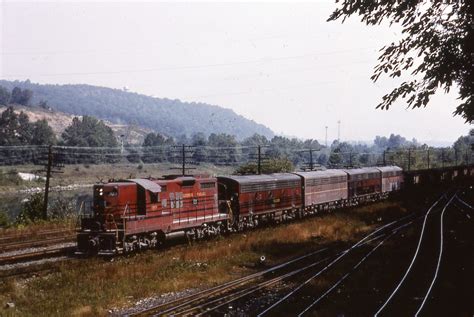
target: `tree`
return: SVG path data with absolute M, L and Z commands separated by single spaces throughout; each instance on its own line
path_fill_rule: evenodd
M 145 138 L 143 145 L 144 149 L 144 153 L 142 157 L 143 162 L 147 163 L 158 162 L 163 162 L 166 158 L 166 154 L 167 150 L 162 146 L 169 145 L 173 145 L 174 141 L 170 138 L 166 138 L 162 135 L 158 133 L 148 133 Z
M 37 145 L 53 145 L 57 142 L 55 134 L 53 130 L 48 124 L 48 122 L 44 119 L 42 120 L 36 121 L 36 122 L 32 124 L 32 136 L 30 144 Z
M 118 145 L 117 141 L 112 129 L 106 125 L 102 121 L 90 116 L 84 116 L 81 121 L 78 117 L 74 117 L 71 125 L 66 128 L 62 135 L 65 145 L 70 146 L 97 147 L 117 147 Z
M 278 159 L 274 158 L 265 161 L 262 163 L 261 170 L 262 174 L 278 173 L 287 172 L 294 172 L 294 167 L 291 161 L 287 158 Z M 242 165 L 236 170 L 234 174 L 242 175 L 253 174 L 257 174 L 258 168 L 256 163 L 248 163 L 243 165 Z
M 0 121 L 0 145 L 5 146 L 11 146 L 20 145 L 18 137 L 18 132 L 20 128 L 17 115 L 14 111 L 13 107 L 9 107 L 1 114 Z
M 22 89 L 18 87 L 14 87 L 11 94 L 11 98 L 10 102 L 14 104 L 18 104 L 27 106 L 29 103 L 33 95 L 33 93 L 31 90 L 27 89 L 22 90 Z
M 18 116 L 14 111 L 13 107 L 9 107 L 0 115 L 0 145 L 13 146 L 23 145 L 30 144 L 31 139 L 32 135 L 32 127 L 27 115 L 21 111 Z
M 407 102 L 410 107 L 414 108 L 427 106 L 431 96 L 440 88 L 448 92 L 454 84 L 459 90 L 459 103 L 453 115 L 460 115 L 470 124 L 474 119 L 474 61 L 474 3 L 469 0 L 451 1 L 435 0 L 428 2 L 420 0 L 406 1 L 364 1 L 342 0 L 328 20 L 332 21 L 342 18 L 342 21 L 353 15 L 360 15 L 362 21 L 369 25 L 376 25 L 386 21 L 390 23 L 401 23 L 403 30 L 403 37 L 396 43 L 392 43 L 382 48 L 378 63 L 371 80 L 377 81 L 380 75 L 384 73 L 393 78 L 401 76 L 402 72 L 409 72 L 414 76 L 412 80 L 405 81 L 392 91 L 384 96 L 377 108 L 387 109 L 399 98 L 407 98 Z
M 11 95 L 10 93 L 5 87 L 1 86 L 0 87 L 0 105 L 5 105 L 9 104 L 10 99 Z
M 17 217 L 16 222 L 20 224 L 26 224 L 37 221 L 42 219 L 42 215 L 44 203 L 44 197 L 43 193 L 33 193 L 22 205 L 22 209 Z

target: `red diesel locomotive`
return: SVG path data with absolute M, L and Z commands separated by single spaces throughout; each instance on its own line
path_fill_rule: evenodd
M 217 235 L 224 231 L 236 231 L 256 226 L 261 222 L 273 221 L 278 222 L 333 208 L 347 206 L 383 198 L 390 192 L 400 189 L 403 180 L 402 169 L 395 166 L 340 170 L 331 170 L 263 175 L 208 177 L 171 176 L 160 179 L 129 179 L 94 185 L 92 214 L 82 216 L 77 238 L 77 253 L 94 253 L 108 255 L 159 246 L 165 239 L 167 235 L 176 232 L 183 232 L 191 239 Z
M 163 179 L 131 179 L 111 182 L 106 184 L 94 185 L 92 214 L 81 216 L 81 228 L 78 233 L 77 239 L 78 253 L 84 253 L 97 252 L 104 255 L 132 251 L 132 250 L 157 246 L 164 240 L 167 233 L 178 231 L 183 231 L 201 236 L 218 233 L 222 226 L 223 222 L 227 220 L 227 214 L 219 214 L 218 207 L 217 182 L 216 178 L 199 178 L 184 176 L 186 177 L 171 177 Z M 212 227 L 202 227 L 206 223 L 213 223 Z

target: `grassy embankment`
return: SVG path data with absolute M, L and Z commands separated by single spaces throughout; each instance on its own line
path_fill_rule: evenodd
M 406 209 L 395 202 L 382 202 L 371 205 L 343 211 L 269 228 L 263 228 L 209 241 L 201 241 L 192 246 L 184 245 L 175 246 L 163 251 L 149 251 L 129 257 L 119 257 L 110 262 L 100 259 L 83 259 L 56 264 L 58 272 L 28 279 L 12 278 L 2 281 L 0 289 L 0 303 L 15 302 L 15 308 L 0 309 L 0 315 L 25 316 L 98 316 L 107 314 L 108 309 L 133 305 L 137 300 L 166 293 L 192 288 L 205 288 L 254 272 L 259 269 L 256 265 L 260 256 L 265 254 L 268 266 L 332 243 L 353 241 L 379 224 L 406 213 Z

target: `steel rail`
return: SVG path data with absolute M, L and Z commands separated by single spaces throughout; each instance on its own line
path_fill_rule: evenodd
M 425 296 L 415 315 L 415 317 L 417 317 L 423 308 L 426 302 L 435 282 L 437 278 L 441 262 L 443 252 L 443 248 L 444 234 L 443 236 L 444 228 L 444 215 L 447 208 L 451 203 L 455 197 L 456 195 L 455 193 L 444 207 L 441 213 L 440 218 L 440 247 L 437 264 L 434 276 Z
M 335 283 L 328 290 L 315 300 L 301 312 L 298 316 L 299 317 L 303 315 L 315 305 L 328 295 L 328 294 L 348 277 L 363 263 L 366 259 L 380 247 L 389 239 L 397 233 L 402 229 L 412 224 L 415 221 L 413 220 L 405 224 L 394 229 L 393 229 L 391 234 L 387 236 L 380 242 L 368 253 L 348 272 L 343 276 Z
M 39 240 L 26 241 L 18 242 L 13 242 L 4 244 L 0 244 L 0 252 L 4 252 L 14 250 L 23 249 L 42 246 L 54 244 L 54 243 L 69 242 L 75 240 L 76 236 L 74 235 L 69 235 L 69 236 L 50 238 Z
M 415 261 L 418 255 L 423 238 L 426 225 L 427 219 L 433 208 L 440 202 L 442 198 L 446 196 L 447 195 L 442 195 L 438 200 L 433 203 L 425 214 L 421 231 L 419 239 L 416 250 L 410 264 L 409 265 L 404 275 L 398 284 L 384 303 L 377 311 L 373 316 L 377 317 L 380 313 L 388 304 L 401 287 L 412 268 Z
M 74 245 L 70 247 L 64 247 L 46 250 L 37 251 L 14 255 L 2 257 L 0 257 L 0 265 L 10 264 L 14 264 L 22 262 L 44 258 L 53 256 L 58 255 L 66 254 L 76 248 Z
M 322 248 L 310 253 L 285 262 L 267 269 L 263 271 L 252 274 L 208 289 L 180 298 L 174 300 L 169 302 L 160 304 L 135 313 L 129 314 L 129 316 L 138 316 L 150 313 L 155 311 L 159 314 L 164 314 L 171 311 L 181 307 L 189 304 L 198 300 L 203 296 L 208 296 L 218 292 L 223 289 L 228 288 L 233 286 L 237 286 L 260 277 L 271 272 L 281 269 L 291 264 L 302 260 L 327 250 L 327 248 Z M 171 308 L 167 309 L 170 305 L 176 305 Z M 166 309 L 162 311 L 158 311 L 161 309 L 162 309 Z
M 313 275 L 308 279 L 276 302 L 262 312 L 258 314 L 258 317 L 263 316 L 271 310 L 280 304 L 296 292 L 307 284 L 312 280 L 320 275 L 330 268 L 341 259 L 351 251 L 359 246 L 366 241 L 366 240 L 382 230 L 386 229 L 386 228 L 394 225 L 412 216 L 413 215 L 409 215 L 396 220 L 391 222 L 381 227 L 370 233 L 344 251 L 335 259 L 325 267 Z

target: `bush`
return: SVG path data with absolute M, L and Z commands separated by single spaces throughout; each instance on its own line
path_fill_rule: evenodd
M 17 217 L 16 223 L 20 224 L 24 224 L 33 223 L 38 221 L 42 219 L 42 214 L 44 201 L 44 197 L 43 193 L 35 193 L 30 196 L 27 200 L 23 202 L 21 211 Z
M 4 211 L 0 211 L 0 228 L 6 228 L 10 226 L 10 221 L 8 216 Z
M 16 170 L 12 170 L 10 171 L 4 172 L 0 172 L 0 186 L 13 186 L 22 184 L 23 180 L 19 176 Z
M 52 202 L 48 210 L 48 218 L 51 219 L 63 219 L 68 218 L 76 214 L 75 204 L 73 199 L 70 199 L 64 198 L 60 193 Z

